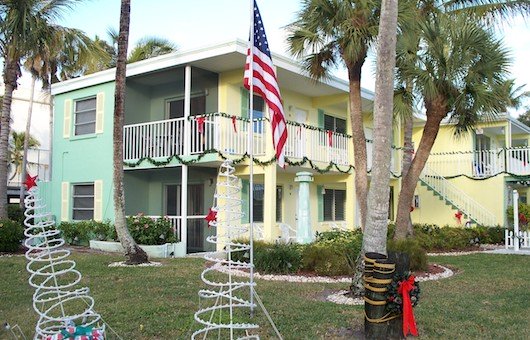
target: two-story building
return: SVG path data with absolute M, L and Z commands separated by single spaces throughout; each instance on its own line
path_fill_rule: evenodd
M 248 220 L 249 167 L 248 150 L 249 133 L 253 131 L 254 169 L 253 217 L 263 238 L 272 241 L 281 234 L 280 226 L 287 224 L 295 230 L 297 221 L 298 184 L 295 180 L 296 173 L 307 170 L 314 175 L 310 188 L 311 223 L 314 231 L 332 228 L 352 228 L 358 224 L 355 201 L 352 146 L 348 105 L 348 82 L 333 77 L 317 82 L 309 78 L 298 63 L 285 57 L 273 55 L 288 125 L 288 140 L 286 146 L 287 167 L 283 170 L 274 163 L 271 130 L 266 106 L 260 97 L 254 96 L 254 121 L 248 119 L 249 92 L 242 87 L 247 42 L 235 41 L 206 48 L 169 54 L 128 65 L 127 70 L 124 139 L 124 180 L 127 215 L 142 213 L 152 216 L 168 216 L 187 245 L 188 252 L 210 250 L 204 237 L 217 231 L 207 227 L 204 217 L 213 203 L 218 167 L 225 158 L 233 159 L 242 182 L 243 209 L 247 214 L 244 223 Z M 52 89 L 55 107 L 53 141 L 52 180 L 45 192 L 52 211 L 59 221 L 92 219 L 113 220 L 112 184 L 112 152 L 114 81 L 115 70 L 105 71 L 55 84 Z M 363 108 L 366 112 L 366 134 L 370 140 L 373 93 L 363 90 Z M 393 172 L 399 173 L 399 155 L 396 149 L 393 158 Z M 402 139 L 396 127 L 395 141 Z M 391 184 L 398 188 L 398 181 L 394 179 Z M 367 150 L 371 154 L 371 142 Z
M 467 223 L 487 225 L 506 225 L 506 208 L 512 205 L 512 193 L 514 189 L 519 192 L 520 202 L 527 203 L 530 184 L 530 151 L 528 144 L 530 137 L 530 128 L 508 115 L 502 115 L 486 122 L 479 123 L 476 128 L 455 137 L 455 126 L 449 119 L 443 121 L 431 154 L 417 186 L 412 215 L 413 222 L 424 223 L 433 223 L 439 225 L 463 225 Z M 413 140 L 418 144 L 423 130 L 423 121 L 419 118 L 414 129 Z

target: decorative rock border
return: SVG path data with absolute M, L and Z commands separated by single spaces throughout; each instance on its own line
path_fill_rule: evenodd
M 129 265 L 124 262 L 126 261 L 122 261 L 120 262 L 114 262 L 109 264 L 108 267 L 128 267 L 126 268 L 135 267 L 159 267 L 163 265 L 159 262 L 152 262 L 139 264 L 133 265 Z
M 338 304 L 351 305 L 360 305 L 364 304 L 364 300 L 361 298 L 352 298 L 345 295 L 350 291 L 342 290 L 335 293 L 328 295 L 326 298 L 327 301 Z M 433 280 L 437 280 L 450 277 L 454 275 L 454 271 L 446 267 L 439 265 L 433 265 L 443 269 L 444 271 L 440 273 L 434 274 L 430 274 L 425 276 L 417 277 L 417 281 L 422 282 Z

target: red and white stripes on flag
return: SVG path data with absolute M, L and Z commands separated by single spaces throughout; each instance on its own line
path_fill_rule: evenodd
M 253 92 L 260 95 L 266 102 L 271 114 L 270 118 L 272 129 L 273 142 L 276 153 L 278 165 L 283 168 L 285 167 L 285 145 L 287 138 L 287 130 L 285 117 L 279 88 L 264 28 L 257 4 L 254 0 L 254 13 L 253 42 L 249 42 L 249 47 L 247 54 L 244 77 L 244 85 L 246 89 L 250 90 L 250 67 L 251 55 L 253 60 L 252 67 L 252 76 Z M 252 101 L 252 92 L 250 96 Z

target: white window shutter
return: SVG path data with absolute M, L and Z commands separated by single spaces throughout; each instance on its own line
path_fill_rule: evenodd
M 71 131 L 72 107 L 72 100 L 67 98 L 64 102 L 64 106 L 63 133 L 63 138 L 70 138 Z
M 104 112 L 105 100 L 105 92 L 101 92 L 97 94 L 96 101 L 96 124 L 95 133 L 103 133 Z
M 62 182 L 61 195 L 61 221 L 68 221 L 69 219 L 69 189 L 70 187 L 68 182 Z
M 103 185 L 103 181 L 101 180 L 96 180 L 94 183 L 94 220 L 97 221 L 102 221 L 103 216 L 102 215 L 102 207 Z

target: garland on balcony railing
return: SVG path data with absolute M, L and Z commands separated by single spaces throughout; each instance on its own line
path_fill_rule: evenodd
M 245 161 L 250 158 L 248 152 L 237 158 L 233 158 L 226 155 L 216 149 L 209 149 L 198 155 L 194 158 L 186 160 L 176 154 L 168 157 L 164 160 L 156 160 L 150 157 L 144 157 L 132 162 L 124 162 L 124 165 L 133 168 L 138 166 L 145 162 L 147 162 L 157 167 L 165 166 L 169 164 L 174 160 L 181 164 L 190 165 L 197 163 L 207 155 L 210 154 L 216 154 L 223 160 L 231 159 L 233 164 L 237 165 Z M 354 165 L 343 166 L 331 161 L 329 162 L 327 166 L 322 168 L 317 165 L 311 160 L 305 156 L 299 161 L 290 160 L 287 156 L 284 162 L 290 166 L 303 166 L 307 164 L 315 171 L 321 174 L 328 173 L 334 169 L 339 172 L 345 174 L 351 174 L 355 169 Z M 273 164 L 277 161 L 276 156 L 274 156 L 267 160 L 261 160 L 257 158 L 253 158 L 254 164 L 265 167 Z M 397 179 L 402 177 L 402 175 L 391 172 L 392 176 Z M 367 172 L 370 173 L 371 169 Z
M 506 171 L 501 171 L 492 175 L 484 176 L 470 176 L 465 174 L 461 174 L 449 176 L 442 176 L 447 180 L 448 180 L 462 177 L 473 180 L 478 181 L 486 180 L 492 178 L 493 178 L 499 175 L 507 175 L 513 177 L 519 181 L 524 180 L 522 181 L 530 180 L 530 175 L 520 175 L 516 174 Z

